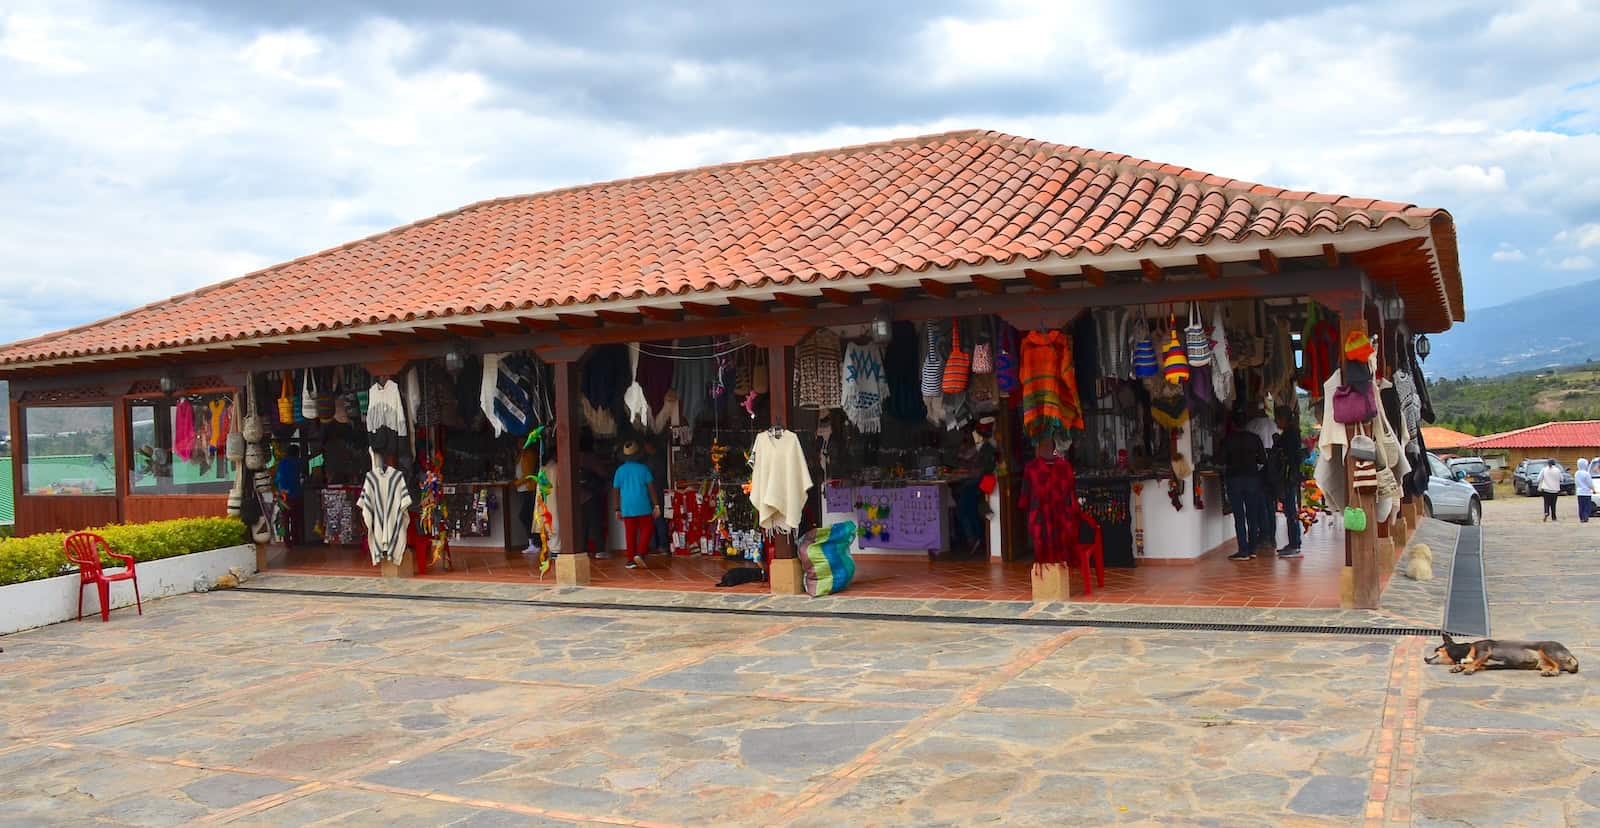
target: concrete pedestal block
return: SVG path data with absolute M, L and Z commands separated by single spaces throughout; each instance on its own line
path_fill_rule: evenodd
M 1340 579 L 1340 607 L 1346 609 L 1355 609 L 1355 586 L 1354 567 L 1345 565 L 1341 570 Z
M 414 554 L 413 550 L 407 545 L 402 558 L 399 562 L 383 561 L 380 565 L 380 573 L 383 578 L 412 578 L 416 574 Z
M 1032 570 L 1032 599 L 1034 603 L 1061 601 L 1069 601 L 1070 574 L 1066 564 L 1053 563 L 1034 566 Z
M 800 561 L 796 558 L 772 559 L 770 567 L 770 581 L 771 593 L 777 595 L 796 595 L 803 594 L 803 574 Z
M 558 555 L 555 560 L 556 582 L 557 586 L 587 586 L 591 584 L 590 559 L 586 554 Z
M 1386 574 L 1392 573 L 1397 559 L 1397 546 L 1395 536 L 1391 533 L 1391 537 L 1377 539 L 1377 549 L 1380 571 Z

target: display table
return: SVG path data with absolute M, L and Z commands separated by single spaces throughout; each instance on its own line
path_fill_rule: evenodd
M 941 481 L 908 483 L 888 486 L 854 485 L 838 481 L 824 483 L 824 507 L 829 515 L 850 515 L 858 525 L 857 546 L 863 550 L 938 552 L 949 549 L 949 529 L 947 516 L 953 503 L 947 484 Z

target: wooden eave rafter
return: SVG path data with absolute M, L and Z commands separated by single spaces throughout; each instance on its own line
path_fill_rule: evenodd
M 1096 287 L 1102 287 L 1106 285 L 1107 281 L 1107 277 L 1105 271 L 1091 265 L 1084 265 L 1082 268 L 1082 273 L 1087 283 Z
M 997 295 L 1005 292 L 1005 286 L 1002 281 L 986 275 L 980 274 L 974 274 L 969 281 L 983 293 L 991 295 Z
M 1151 259 L 1140 259 L 1140 266 L 1143 276 L 1147 281 L 1154 282 L 1161 282 L 1164 278 L 1164 270 Z

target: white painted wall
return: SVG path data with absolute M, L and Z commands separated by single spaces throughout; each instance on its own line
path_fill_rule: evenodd
M 196 580 L 203 577 L 210 585 L 232 568 L 246 575 L 256 573 L 256 558 L 254 545 L 241 545 L 137 564 L 140 594 L 144 602 L 192 591 Z M 0 635 L 74 619 L 77 615 L 79 574 L 73 574 L 0 587 Z M 132 582 L 126 581 L 111 584 L 111 608 L 132 607 L 135 603 Z M 100 623 L 98 593 L 93 584 L 83 585 L 83 609 L 85 621 Z
M 1146 559 L 1195 559 L 1233 536 L 1232 516 L 1223 514 L 1221 483 L 1217 478 L 1206 478 L 1202 499 L 1205 505 L 1204 512 L 1193 509 L 1194 474 L 1186 478 L 1181 510 L 1175 510 L 1168 495 L 1168 478 L 1145 481 L 1139 497 L 1143 512 Z M 1186 427 L 1178 442 L 1179 450 L 1187 457 L 1193 456 L 1189 431 Z

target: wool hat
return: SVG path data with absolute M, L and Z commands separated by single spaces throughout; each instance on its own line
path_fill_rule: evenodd
M 1375 350 L 1367 334 L 1360 331 L 1351 331 L 1347 336 L 1344 342 L 1345 359 L 1365 363 Z
M 630 440 L 623 445 L 622 452 L 623 456 L 630 457 L 637 455 L 641 451 L 639 444 L 635 441 Z

